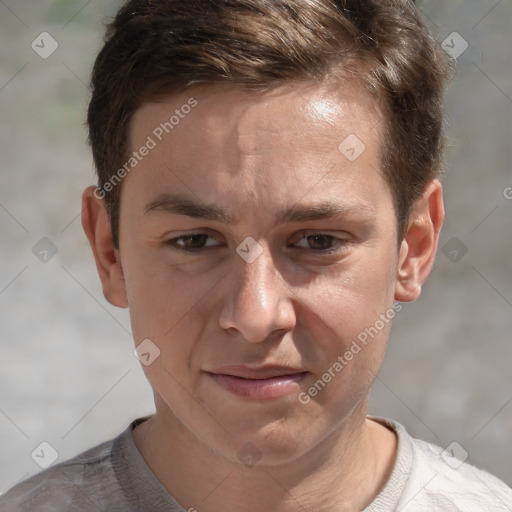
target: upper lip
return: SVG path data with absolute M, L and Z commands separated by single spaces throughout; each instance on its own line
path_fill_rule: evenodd
M 267 365 L 256 368 L 252 368 L 244 365 L 239 365 L 235 366 L 225 366 L 207 371 L 210 373 L 239 377 L 249 379 L 264 379 L 288 375 L 294 375 L 305 372 L 306 370 L 282 366 L 272 365 Z

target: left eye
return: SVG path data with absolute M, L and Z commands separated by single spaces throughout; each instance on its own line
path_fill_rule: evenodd
M 294 244 L 295 247 L 309 248 L 315 250 L 326 250 L 334 248 L 339 242 L 343 241 L 331 235 L 320 233 L 315 233 L 317 234 L 306 235 L 302 237 L 299 241 Z
M 169 244 L 177 247 L 183 249 L 194 250 L 217 245 L 217 242 L 213 238 L 206 234 L 187 234 L 172 239 L 167 242 Z

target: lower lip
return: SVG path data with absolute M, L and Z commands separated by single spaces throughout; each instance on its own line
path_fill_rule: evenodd
M 222 374 L 207 373 L 219 386 L 237 396 L 251 399 L 260 400 L 278 398 L 299 390 L 299 383 L 305 376 L 307 372 L 290 375 L 286 375 L 264 379 L 249 379 Z

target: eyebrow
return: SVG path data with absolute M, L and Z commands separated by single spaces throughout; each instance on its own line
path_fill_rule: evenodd
M 345 204 L 334 203 L 325 201 L 320 203 L 309 205 L 294 205 L 281 212 L 278 216 L 282 221 L 291 223 L 294 222 L 302 222 L 326 219 L 338 216 L 346 216 L 352 214 L 361 214 L 368 218 L 373 217 L 373 210 L 367 205 L 363 203 Z
M 236 219 L 228 212 L 223 208 L 214 205 L 210 205 L 193 201 L 189 199 L 174 195 L 165 195 L 147 204 L 144 210 L 144 215 L 153 212 L 158 212 L 176 215 L 181 215 L 228 224 L 236 224 Z
M 154 212 L 158 212 L 173 215 L 180 215 L 227 224 L 236 224 L 239 220 L 225 209 L 216 205 L 212 205 L 191 200 L 182 196 L 166 194 L 147 204 L 144 210 L 144 215 Z M 308 205 L 294 205 L 278 212 L 276 218 L 283 222 L 294 223 L 326 219 L 342 215 L 359 214 L 371 219 L 374 215 L 373 209 L 367 204 L 358 202 L 351 204 L 342 204 L 325 201 L 324 202 Z

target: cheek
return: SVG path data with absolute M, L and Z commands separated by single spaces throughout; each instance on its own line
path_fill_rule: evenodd
M 132 327 L 139 336 L 168 337 L 181 323 L 186 322 L 189 317 L 197 314 L 196 309 L 207 294 L 212 285 L 207 275 L 203 275 L 196 278 L 174 266 L 168 263 L 166 259 L 159 254 L 157 258 L 149 251 L 141 251 L 140 256 L 136 256 L 123 265 L 126 283 Z
M 326 414 L 333 423 L 341 420 L 368 392 L 383 361 L 393 318 L 401 307 L 393 307 L 394 273 L 396 255 L 390 251 L 378 258 L 374 255 L 370 258 L 361 251 L 356 260 L 357 264 L 347 266 L 337 275 L 330 275 L 316 282 L 314 289 L 310 289 L 304 298 L 305 310 L 311 313 L 302 315 L 306 320 L 305 330 L 311 334 L 317 347 L 316 360 L 320 363 L 314 367 L 314 374 L 304 386 L 301 403 L 307 403 L 312 414 Z
M 212 300 L 217 283 L 223 276 L 219 273 L 205 273 L 195 276 L 167 263 L 166 259 L 141 252 L 141 256 L 132 258 L 126 265 L 125 278 L 127 282 L 129 309 L 133 336 L 136 346 L 148 338 L 157 347 L 159 355 L 149 366 L 143 365 L 143 369 L 153 388 L 165 396 L 175 388 L 172 382 L 185 385 L 193 374 L 192 360 L 205 325 L 216 310 Z
M 179 403 L 184 400 L 179 391 L 185 383 L 189 369 L 190 354 L 193 349 L 192 340 L 196 339 L 200 329 L 195 307 L 198 301 L 197 294 L 198 290 L 192 286 L 188 286 L 178 278 L 174 277 L 172 271 L 155 265 L 146 265 L 143 270 L 136 266 L 131 267 L 126 277 L 127 281 L 129 308 L 132 331 L 135 345 L 149 347 L 151 358 L 149 365 L 139 356 L 143 370 L 154 391 L 163 396 L 174 396 L 173 400 Z
M 359 254 L 353 254 L 336 273 L 332 272 L 324 275 L 319 275 L 303 293 L 301 299 L 305 313 L 309 311 L 310 322 L 318 329 L 324 328 L 324 332 L 318 341 L 325 339 L 338 339 L 342 348 L 366 328 L 372 326 L 393 304 L 396 255 L 391 253 L 378 257 L 362 250 Z

